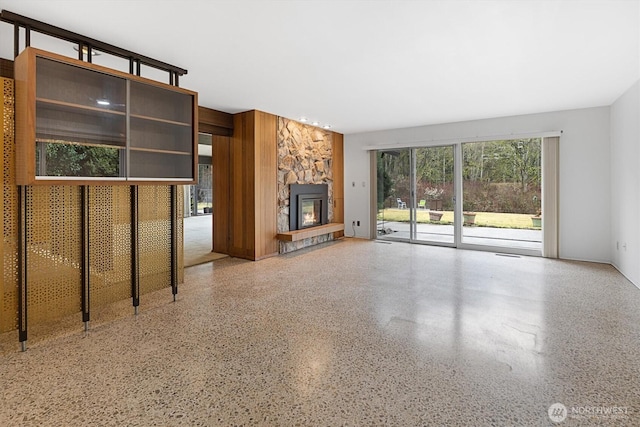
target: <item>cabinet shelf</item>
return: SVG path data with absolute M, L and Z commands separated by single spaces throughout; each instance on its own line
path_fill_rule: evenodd
M 139 151 L 155 153 L 161 153 L 179 155 L 190 156 L 191 154 L 192 153 L 186 152 L 176 151 L 164 150 L 145 148 L 135 148 L 131 147 L 130 151 Z
M 82 185 L 88 183 L 136 183 L 189 184 L 195 183 L 197 178 L 197 93 L 89 63 L 28 47 L 15 59 L 16 102 L 17 184 L 24 185 L 64 183 Z
M 157 118 L 146 116 L 131 114 L 130 117 L 139 119 L 144 120 L 169 124 L 180 126 L 190 127 L 192 125 L 191 123 L 179 122 L 165 119 Z
M 81 110 L 92 111 L 101 113 L 118 115 L 122 116 L 126 116 L 126 112 L 113 110 L 98 107 L 94 107 L 66 102 L 62 101 L 43 98 L 36 98 L 36 103 L 48 104 L 59 107 L 61 109 L 66 108 L 70 110 Z
M 44 139 L 60 140 L 79 143 L 86 142 L 100 143 L 101 142 L 124 146 L 126 145 L 126 118 L 124 114 L 113 114 L 113 112 L 90 109 L 70 105 L 65 103 L 38 102 L 36 104 L 37 115 L 36 120 L 36 136 L 37 140 Z

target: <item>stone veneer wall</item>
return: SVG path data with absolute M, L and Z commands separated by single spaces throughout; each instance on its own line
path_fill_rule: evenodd
M 316 127 L 310 126 L 285 118 L 279 117 L 277 132 L 278 160 L 278 198 L 277 227 L 279 233 L 289 231 L 289 184 L 328 184 L 328 223 L 333 221 L 333 176 L 332 153 L 333 133 Z M 283 254 L 328 241 L 333 240 L 332 232 L 327 234 L 294 242 L 280 242 L 279 252 Z

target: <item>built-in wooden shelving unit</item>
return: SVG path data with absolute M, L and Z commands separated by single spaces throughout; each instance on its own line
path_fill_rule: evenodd
M 17 179 L 19 185 L 46 184 L 133 184 L 150 183 L 173 184 L 193 184 L 197 178 L 197 131 L 198 117 L 197 94 L 191 91 L 59 55 L 28 47 L 15 59 L 16 99 Z

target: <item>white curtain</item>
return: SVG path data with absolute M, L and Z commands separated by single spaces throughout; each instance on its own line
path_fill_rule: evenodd
M 559 137 L 544 137 L 542 143 L 542 180 L 543 184 L 542 193 L 542 222 L 543 238 L 542 236 L 543 247 L 542 256 L 549 258 L 558 258 L 559 254 L 558 224 L 559 222 L 559 184 L 558 180 L 559 170 Z

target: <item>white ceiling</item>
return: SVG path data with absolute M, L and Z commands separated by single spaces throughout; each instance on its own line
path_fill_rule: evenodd
M 640 77 L 640 0 L 466 1 L 265 0 L 259 1 L 161 0 L 0 0 L 1 8 L 55 25 L 190 70 L 180 81 L 182 86 L 199 92 L 200 105 L 232 113 L 254 109 L 296 119 L 302 116 L 332 125 L 337 132 L 348 133 L 550 111 L 609 105 Z M 13 57 L 12 26 L 0 24 L 0 57 Z M 69 46 L 49 47 L 50 39 L 34 36 L 32 45 L 77 55 Z M 148 74 L 167 81 L 166 74 Z

